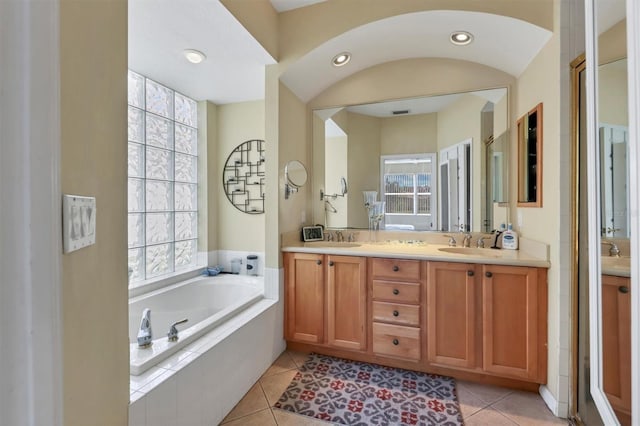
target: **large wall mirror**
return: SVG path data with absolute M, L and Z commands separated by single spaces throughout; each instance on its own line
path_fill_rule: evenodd
M 314 222 L 330 227 L 351 228 L 368 228 L 370 221 L 368 207 L 372 202 L 383 203 L 384 215 L 379 229 L 395 230 L 489 232 L 506 220 L 509 163 L 508 100 L 506 87 L 468 92 L 317 110 L 313 112 L 314 194 L 338 192 L 341 176 L 349 181 L 349 193 L 343 197 L 329 200 L 314 196 Z
M 578 184 L 579 189 L 578 240 L 579 250 L 577 279 L 578 321 L 577 376 L 578 381 L 576 414 L 586 424 L 631 424 L 631 305 L 630 224 L 629 169 L 627 63 L 626 56 L 626 0 L 594 0 L 587 3 L 587 16 L 592 12 L 596 24 L 592 36 L 596 48 L 587 51 L 586 65 L 577 66 L 575 70 L 576 95 L 574 99 L 576 123 Z

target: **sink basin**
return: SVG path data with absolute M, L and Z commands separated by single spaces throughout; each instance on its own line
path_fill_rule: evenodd
M 494 258 L 501 257 L 500 252 L 493 249 L 483 248 L 454 247 L 446 247 L 437 249 L 442 252 L 454 254 L 458 254 L 474 256 L 492 257 Z
M 308 243 L 309 248 L 310 247 L 317 247 L 340 248 L 352 248 L 359 247 L 362 245 L 358 243 L 344 242 L 314 242 L 312 243 Z

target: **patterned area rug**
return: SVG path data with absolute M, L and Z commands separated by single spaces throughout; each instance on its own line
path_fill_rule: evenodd
M 302 415 L 344 425 L 443 425 L 452 426 L 463 425 L 455 388 L 455 382 L 452 378 L 336 358 L 317 354 L 311 354 L 274 407 Z

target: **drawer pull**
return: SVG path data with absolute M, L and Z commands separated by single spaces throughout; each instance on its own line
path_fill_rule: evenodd
M 394 289 L 393 292 L 394 295 L 398 295 L 399 294 L 399 290 L 398 289 Z
M 321 265 L 322 263 L 322 261 L 321 260 L 317 260 L 316 263 L 317 265 Z
M 399 345 L 399 343 L 398 339 L 393 339 L 392 343 L 394 344 L 392 345 L 397 345 L 395 346 Z
M 474 276 L 474 271 L 470 270 L 468 270 L 467 273 L 468 276 Z
M 489 278 L 493 277 L 492 276 L 492 272 L 485 272 L 485 276 Z
M 329 266 L 334 266 L 334 262 L 332 261 L 330 261 L 329 264 Z
M 395 272 L 399 271 L 399 267 L 397 266 L 393 266 L 393 271 Z
M 393 316 L 396 317 L 400 316 L 399 315 L 399 312 L 396 310 L 393 311 Z
M 629 288 L 626 286 L 621 286 L 619 287 L 618 288 L 619 292 L 625 294 L 629 293 Z

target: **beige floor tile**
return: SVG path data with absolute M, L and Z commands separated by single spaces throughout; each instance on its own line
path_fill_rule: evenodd
M 539 395 L 535 393 L 516 391 L 491 406 L 521 426 L 556 425 L 564 425 L 568 424 L 566 420 L 554 416 Z
M 330 425 L 330 423 L 304 416 L 303 416 L 278 409 L 273 409 L 273 414 L 277 422 L 278 426 L 325 426 Z
M 271 375 L 260 379 L 260 383 L 268 400 L 269 405 L 272 406 L 280 397 L 287 388 L 289 384 L 298 371 L 296 370 L 290 370 L 280 373 Z
M 297 366 L 297 367 L 301 367 L 308 359 L 309 357 L 309 353 L 298 352 L 292 351 L 287 351 Z
M 226 417 L 223 421 L 223 423 L 241 417 L 269 408 L 269 405 L 262 389 L 259 383 L 256 383 Z
M 470 417 L 464 419 L 465 426 L 513 426 L 518 425 L 506 417 L 496 410 L 491 408 L 487 408 L 479 411 Z
M 287 351 L 285 351 L 279 356 L 267 370 L 263 373 L 262 377 L 266 377 L 275 374 L 281 373 L 285 371 L 298 368 L 296 364 Z
M 277 424 L 270 409 L 264 409 L 253 414 L 233 420 L 229 422 L 223 424 L 226 426 L 277 426 Z
M 465 387 L 461 386 L 456 386 L 456 389 L 461 412 L 464 419 L 469 417 L 478 411 L 488 406 L 489 404 L 478 397 Z
M 457 389 L 464 389 L 475 395 L 476 397 L 490 405 L 505 397 L 513 392 L 513 390 L 490 385 L 486 385 L 472 382 L 462 381 L 456 381 Z

